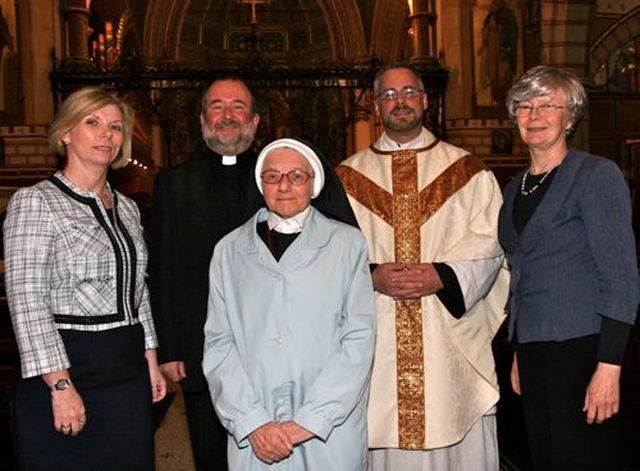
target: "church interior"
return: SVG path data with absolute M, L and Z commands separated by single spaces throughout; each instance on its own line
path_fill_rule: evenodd
M 547 64 L 571 69 L 580 77 L 589 94 L 588 112 L 571 145 L 615 160 L 627 180 L 633 201 L 636 238 L 640 241 L 640 202 L 635 201 L 640 173 L 640 0 L 46 0 L 0 0 L 0 222 L 9 199 L 16 190 L 50 176 L 57 164 L 47 145 L 47 127 L 64 97 L 84 85 L 98 85 L 120 93 L 136 110 L 132 159 L 127 167 L 113 171 L 109 179 L 121 192 L 137 200 L 144 222 L 150 206 L 154 177 L 159 170 L 181 163 L 204 145 L 200 136 L 199 109 L 201 91 L 215 78 L 234 74 L 243 78 L 254 92 L 261 121 L 254 145 L 258 148 L 276 137 L 299 136 L 316 144 L 335 164 L 374 141 L 382 129 L 373 108 L 372 79 L 380 65 L 394 61 L 409 61 L 422 75 L 429 101 L 425 125 L 437 136 L 480 157 L 492 169 L 501 185 L 528 164 L 528 153 L 505 109 L 505 92 L 522 73 L 534 65 Z M 504 386 L 498 412 L 502 468 L 527 470 L 528 466 L 518 399 L 508 388 L 509 347 L 499 333 L 494 345 L 498 371 Z M 0 300 L 0 470 L 11 470 L 11 385 L 16 352 L 5 297 Z M 640 403 L 640 327 L 630 343 L 623 387 L 629 446 L 629 469 L 640 469 Z

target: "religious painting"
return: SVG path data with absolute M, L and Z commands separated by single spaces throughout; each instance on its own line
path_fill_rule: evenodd
M 507 91 L 523 70 L 522 33 L 522 18 L 518 0 L 478 0 L 473 10 L 474 100 L 475 110 L 478 116 L 506 116 L 505 99 Z
M 0 0 L 0 125 L 10 125 L 20 121 L 22 117 L 21 97 L 22 93 L 21 86 L 20 55 L 20 43 L 18 39 L 18 0 Z
M 496 129 L 498 130 L 493 130 L 491 135 L 492 139 L 492 154 L 511 154 L 513 145 L 513 136 L 509 130 L 501 129 Z

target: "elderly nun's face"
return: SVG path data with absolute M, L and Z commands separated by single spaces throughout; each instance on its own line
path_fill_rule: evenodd
M 309 175 L 313 175 L 313 171 L 307 159 L 296 150 L 284 147 L 272 150 L 266 157 L 262 169 L 262 173 L 273 171 L 278 171 L 283 175 L 279 183 L 267 183 L 262 180 L 262 185 L 265 202 L 269 210 L 284 218 L 290 218 L 303 211 L 310 205 L 313 189 L 313 178 L 309 178 L 305 183 L 294 185 L 286 174 L 296 170 L 301 170 Z

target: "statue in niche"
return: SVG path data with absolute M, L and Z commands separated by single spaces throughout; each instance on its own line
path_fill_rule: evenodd
M 478 54 L 481 58 L 480 72 L 481 76 L 481 85 L 483 89 L 490 89 L 492 102 L 494 104 L 503 103 L 506 93 L 512 84 L 516 73 L 517 62 L 518 26 L 517 21 L 513 12 L 505 0 L 493 0 L 482 26 L 482 41 Z

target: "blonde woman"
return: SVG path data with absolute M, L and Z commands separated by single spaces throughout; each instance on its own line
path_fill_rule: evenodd
M 52 151 L 63 159 L 62 169 L 46 180 L 17 192 L 10 200 L 4 225 L 5 270 L 7 297 L 20 355 L 20 363 L 15 388 L 16 444 L 20 470 L 52 470 L 127 469 L 140 471 L 154 469 L 152 402 L 160 401 L 166 393 L 166 385 L 157 363 L 155 350 L 157 343 L 145 283 L 147 255 L 138 209 L 134 202 L 111 188 L 106 178 L 109 168 L 125 165 L 131 154 L 133 110 L 120 99 L 99 88 L 84 88 L 70 95 L 62 105 L 50 128 L 49 141 Z

